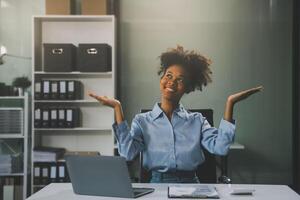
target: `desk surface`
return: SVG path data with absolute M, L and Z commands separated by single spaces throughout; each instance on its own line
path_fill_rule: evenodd
M 292 190 L 287 186 L 283 185 L 257 185 L 235 184 L 230 185 L 222 184 L 214 184 L 216 187 L 221 199 L 228 200 L 272 200 L 300 200 L 300 196 Z M 94 200 L 113 199 L 124 200 L 124 198 L 120 198 L 104 197 L 96 196 L 78 195 L 74 194 L 72 187 L 70 183 L 54 183 L 47 186 L 27 199 L 28 200 Z M 134 187 L 150 187 L 155 188 L 155 192 L 138 198 L 138 200 L 150 199 L 161 200 L 167 200 L 167 189 L 168 185 L 175 185 L 173 184 L 133 184 Z M 247 196 L 231 195 L 230 192 L 232 188 L 243 188 L 256 189 L 252 196 Z

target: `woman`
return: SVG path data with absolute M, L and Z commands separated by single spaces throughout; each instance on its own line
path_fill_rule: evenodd
M 133 159 L 139 152 L 143 151 L 143 166 L 152 173 L 151 183 L 195 183 L 199 182 L 195 174 L 196 169 L 205 159 L 202 150 L 203 147 L 213 154 L 222 155 L 226 155 L 230 145 L 234 140 L 235 124 L 232 118 L 233 114 L 233 108 L 236 103 L 261 90 L 262 86 L 243 91 L 229 96 L 226 102 L 224 116 L 218 129 L 211 127 L 205 118 L 199 113 L 189 113 L 180 103 L 181 98 L 185 93 L 189 93 L 197 89 L 202 90 L 202 87 L 207 85 L 211 80 L 210 60 L 199 54 L 193 51 L 185 51 L 182 46 L 177 46 L 177 48 L 166 51 L 160 55 L 161 66 L 159 72 L 161 76 L 160 82 L 161 102 L 155 104 L 153 110 L 146 113 L 137 114 L 134 118 L 130 129 L 124 117 L 121 104 L 118 100 L 90 93 L 89 95 L 99 101 L 103 104 L 114 108 L 116 122 L 113 126 L 118 143 L 119 154 L 129 160 Z

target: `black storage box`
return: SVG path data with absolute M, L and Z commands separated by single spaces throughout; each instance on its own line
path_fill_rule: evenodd
M 75 70 L 75 68 L 76 62 L 75 64 L 76 56 L 76 48 L 77 47 L 72 44 L 65 44 L 49 43 L 45 43 L 44 46 L 44 71 L 47 72 L 70 72 Z
M 82 72 L 106 72 L 111 71 L 112 50 L 110 46 L 107 44 L 103 44 L 97 43 L 99 44 L 79 44 L 77 56 L 77 70 L 81 71 Z

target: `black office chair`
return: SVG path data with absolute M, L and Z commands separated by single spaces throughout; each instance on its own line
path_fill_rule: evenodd
M 202 183 L 231 183 L 231 179 L 221 173 L 221 175 L 217 180 L 217 168 L 218 164 L 222 170 L 222 168 L 221 164 L 216 162 L 216 156 L 212 154 L 205 149 L 203 147 L 203 151 L 205 156 L 205 162 L 198 166 L 196 173 L 197 176 Z M 134 159 L 139 162 L 139 182 L 144 183 L 146 183 L 150 181 L 151 177 L 151 173 L 144 168 L 143 167 L 143 154 L 142 152 Z M 210 124 L 212 127 L 213 125 L 213 110 L 211 109 L 191 109 L 188 111 L 193 112 L 198 112 L 202 114 L 207 120 Z M 142 113 L 150 111 L 149 109 L 142 109 L 141 111 Z

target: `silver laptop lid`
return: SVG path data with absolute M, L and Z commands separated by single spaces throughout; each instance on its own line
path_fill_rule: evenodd
M 123 157 L 111 156 L 83 156 L 73 155 L 66 157 L 67 166 L 69 174 L 72 184 L 74 192 L 78 194 L 87 195 L 106 196 L 117 197 L 134 198 L 133 191 L 125 159 Z

